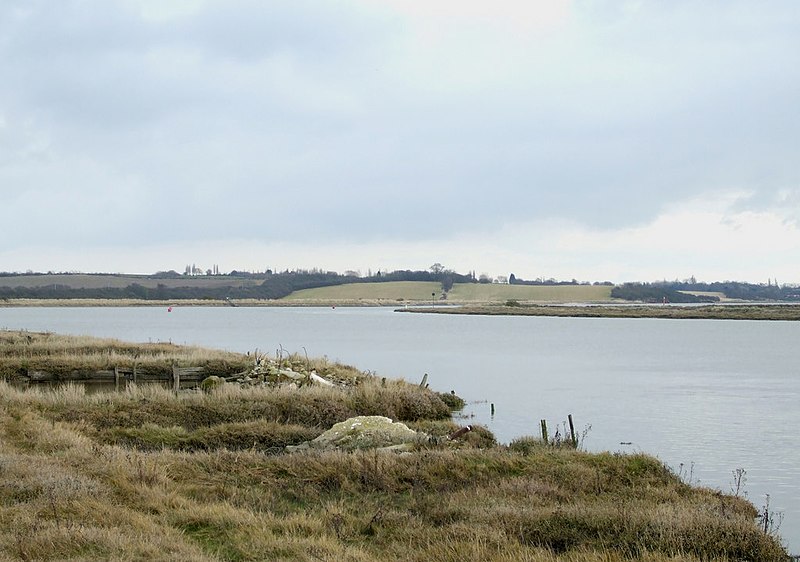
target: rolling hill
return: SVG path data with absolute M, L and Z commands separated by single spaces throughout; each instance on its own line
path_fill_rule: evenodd
M 504 302 L 508 300 L 554 302 L 581 302 L 610 300 L 611 286 L 576 285 L 562 285 L 546 286 L 466 283 L 456 283 L 448 294 L 447 302 Z M 385 282 L 381 283 L 356 283 L 309 289 L 294 292 L 283 299 L 292 301 L 311 300 L 329 301 L 344 300 L 360 300 L 430 301 L 433 293 L 437 302 L 441 294 L 441 284 L 434 282 Z

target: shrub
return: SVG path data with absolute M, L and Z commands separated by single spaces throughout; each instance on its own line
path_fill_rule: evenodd
M 466 403 L 462 398 L 456 395 L 454 391 L 449 392 L 451 393 L 436 392 L 436 394 L 447 406 L 451 411 L 456 411 L 461 410 L 465 407 Z

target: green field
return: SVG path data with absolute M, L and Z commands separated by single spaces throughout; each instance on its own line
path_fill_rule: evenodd
M 611 286 L 580 285 L 546 286 L 510 285 L 502 284 L 466 284 L 456 284 L 448 294 L 447 301 L 454 302 L 504 302 L 508 300 L 559 302 L 581 302 L 610 300 Z M 437 300 L 441 293 L 441 284 L 434 282 L 388 282 L 384 283 L 357 283 L 296 291 L 283 300 L 386 300 L 429 301 L 435 292 Z
M 572 285 L 548 286 L 513 285 L 501 284 L 455 284 L 448 296 L 448 300 L 461 301 L 499 301 L 503 302 L 508 300 L 527 301 L 572 302 L 601 301 L 609 300 L 612 286 Z
M 327 300 L 332 301 L 355 300 L 391 300 L 396 301 L 403 300 L 418 301 L 423 300 L 430 301 L 433 293 L 437 300 L 441 294 L 441 284 L 437 282 L 424 282 L 401 281 L 397 282 L 369 283 L 355 283 L 296 291 L 281 300 Z

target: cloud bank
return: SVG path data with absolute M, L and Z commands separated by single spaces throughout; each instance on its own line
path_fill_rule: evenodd
M 776 276 L 795 283 L 800 189 L 800 38 L 800 6 L 792 1 L 667 3 L 541 0 L 499 2 L 346 1 L 333 4 L 236 0 L 230 2 L 69 1 L 10 2 L 0 6 L 0 180 L 2 188 L 0 270 L 152 271 L 184 267 L 186 262 L 219 263 L 223 270 L 319 266 L 332 269 L 424 268 L 436 261 L 457 268 L 520 276 L 624 280 L 686 276 L 757 281 Z

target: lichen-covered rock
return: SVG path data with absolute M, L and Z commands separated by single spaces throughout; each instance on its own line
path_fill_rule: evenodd
M 409 428 L 404 423 L 394 422 L 389 418 L 381 416 L 357 416 L 336 424 L 327 431 L 313 440 L 300 445 L 287 447 L 287 451 L 292 452 L 307 450 L 336 450 L 351 451 L 361 449 L 384 449 L 398 451 L 410 450 L 414 444 L 429 439 L 426 434 L 417 432 Z
M 209 376 L 202 380 L 200 384 L 200 389 L 205 392 L 208 392 L 225 384 L 225 380 L 218 376 Z

